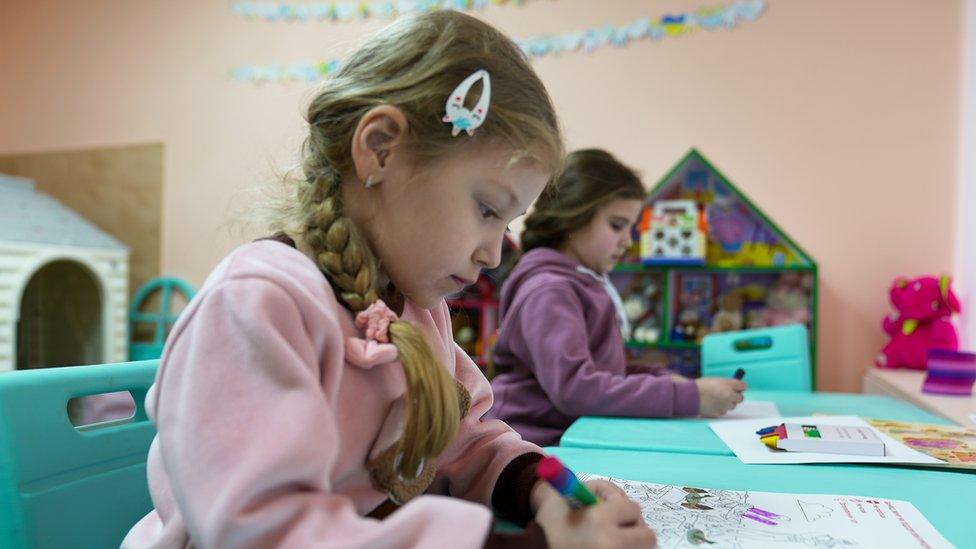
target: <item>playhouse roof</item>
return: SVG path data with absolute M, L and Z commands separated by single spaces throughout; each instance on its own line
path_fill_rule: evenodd
M 30 179 L 0 174 L 0 241 L 76 247 L 115 249 L 128 250 L 125 245 L 52 197 L 36 190 L 34 181 Z
M 691 149 L 648 193 L 648 204 L 659 200 L 690 199 L 701 205 L 708 217 L 708 265 L 723 267 L 816 267 L 816 262 L 784 231 L 775 223 L 696 149 Z

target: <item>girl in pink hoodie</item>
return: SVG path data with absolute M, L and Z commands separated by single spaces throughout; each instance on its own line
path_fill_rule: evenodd
M 526 439 L 541 445 L 557 444 L 561 435 L 578 416 L 594 415 L 645 417 L 720 416 L 742 401 L 745 384 L 735 379 L 706 378 L 690 380 L 677 375 L 627 372 L 623 333 L 627 322 L 619 296 L 606 275 L 632 243 L 631 230 L 643 206 L 645 191 L 637 175 L 604 150 L 590 149 L 571 153 L 551 192 L 544 194 L 527 220 L 521 239 L 525 252 L 504 284 L 502 295 L 502 320 L 492 360 L 497 374 L 491 383 L 497 399 L 490 415 L 508 423 Z
M 158 431 L 148 457 L 149 488 L 156 508 L 133 527 L 123 547 L 479 547 L 487 546 L 634 547 L 653 545 L 654 539 L 637 506 L 607 482 L 592 485 L 604 503 L 576 512 L 534 475 L 541 451 L 500 421 L 481 418 L 492 405 L 490 386 L 472 361 L 453 342 L 444 297 L 475 281 L 481 268 L 497 265 L 506 224 L 524 211 L 542 190 L 561 160 L 562 142 L 549 96 L 515 44 L 481 21 L 449 10 L 401 19 L 372 38 L 345 62 L 310 104 L 301 175 L 281 209 L 275 236 L 239 247 L 218 265 L 173 328 L 146 404 Z M 522 534 L 495 534 L 492 511 L 527 526 Z

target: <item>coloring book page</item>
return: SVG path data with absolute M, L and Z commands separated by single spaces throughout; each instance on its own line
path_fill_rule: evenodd
M 953 547 L 925 518 L 911 503 L 880 498 L 815 494 L 798 494 L 721 490 L 648 483 L 580 473 L 580 480 L 603 478 L 615 483 L 640 505 L 646 522 L 656 531 L 660 549 L 693 547 L 757 549 L 802 548 L 944 548 Z

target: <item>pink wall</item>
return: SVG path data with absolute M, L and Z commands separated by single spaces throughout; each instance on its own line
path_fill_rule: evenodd
M 644 171 L 650 184 L 690 147 L 697 146 L 820 262 L 822 279 L 819 387 L 830 390 L 859 390 L 860 376 L 884 341 L 876 324 L 887 309 L 885 288 L 894 275 L 952 271 L 953 259 L 963 33 L 961 1 L 919 2 L 886 0 L 799 2 L 770 0 L 767 14 L 741 28 L 535 62 L 561 113 L 571 147 L 603 146 Z M 253 86 L 229 82 L 226 71 L 236 64 L 292 61 L 342 55 L 363 32 L 381 26 L 383 22 L 275 24 L 242 21 L 230 15 L 227 1 L 7 0 L 0 4 L 0 154 L 153 141 L 165 142 L 163 269 L 199 284 L 218 259 L 254 230 L 238 231 L 232 216 L 247 198 L 241 191 L 271 177 L 275 169 L 291 161 L 302 136 L 301 108 L 311 89 L 299 84 Z M 539 0 L 522 7 L 491 7 L 482 15 L 516 37 L 579 29 L 723 2 Z

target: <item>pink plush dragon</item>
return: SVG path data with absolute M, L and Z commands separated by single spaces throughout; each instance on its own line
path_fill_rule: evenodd
M 900 276 L 893 283 L 889 292 L 890 300 L 898 313 L 887 316 L 881 326 L 891 339 L 874 361 L 878 368 L 895 368 L 926 369 L 926 353 L 930 349 L 958 350 L 958 336 L 955 328 L 949 319 L 952 314 L 960 312 L 960 303 L 950 287 L 950 278 L 946 276 L 938 277 L 925 276 L 910 280 Z

